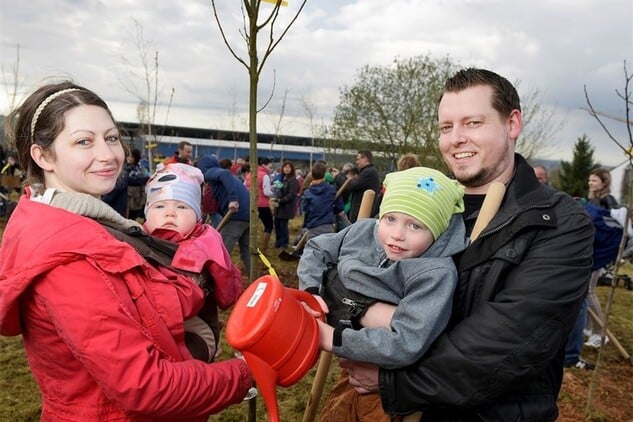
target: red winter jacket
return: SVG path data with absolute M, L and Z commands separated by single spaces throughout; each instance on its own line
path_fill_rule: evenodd
M 29 200 L 28 193 L 19 202 L 5 230 L 0 249 L 0 335 L 22 334 L 30 366 L 41 390 L 43 405 L 41 420 L 48 421 L 173 421 L 177 420 L 206 421 L 209 415 L 241 401 L 250 386 L 250 376 L 245 362 L 237 359 L 211 364 L 192 359 L 184 343 L 183 320 L 194 315 L 202 304 L 203 292 L 186 277 L 175 276 L 168 278 L 152 267 L 129 245 L 114 238 L 97 222 L 61 209 Z
M 204 267 L 212 277 L 214 282 L 213 291 L 216 302 L 221 309 L 226 310 L 236 302 L 243 290 L 241 271 L 232 261 L 229 253 L 224 245 L 221 234 L 211 226 L 207 224 L 198 223 L 191 232 L 183 239 L 176 231 L 165 229 L 157 229 L 151 234 L 161 238 L 174 241 L 179 244 L 171 263 L 174 268 L 200 274 Z

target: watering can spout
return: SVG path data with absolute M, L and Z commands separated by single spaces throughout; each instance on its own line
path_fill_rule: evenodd
M 267 363 L 256 355 L 248 352 L 244 352 L 243 355 L 248 365 L 252 372 L 259 390 L 262 396 L 269 414 L 269 422 L 279 422 L 279 414 L 276 393 L 277 372 Z

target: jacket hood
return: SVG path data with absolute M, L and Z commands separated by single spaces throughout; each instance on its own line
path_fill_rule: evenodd
M 217 158 L 215 156 L 211 155 L 205 155 L 200 158 L 200 159 L 197 166 L 201 170 L 204 175 L 208 169 L 213 168 L 219 168 L 219 162 Z
M 331 185 L 324 181 L 324 182 L 314 185 L 310 185 L 309 188 L 312 191 L 317 195 L 319 195 L 323 193 L 328 190 Z
M 0 335 L 17 335 L 21 333 L 20 318 L 20 297 L 39 277 L 57 266 L 88 258 L 105 272 L 114 273 L 126 271 L 136 266 L 144 264 L 143 258 L 134 251 L 132 247 L 123 242 L 119 242 L 97 222 L 62 209 L 32 201 L 24 195 L 20 200 L 5 230 L 0 247 Z
M 452 256 L 464 250 L 468 245 L 465 226 L 463 221 L 462 214 L 453 214 L 453 215 L 446 230 L 441 234 L 431 246 L 423 255 L 426 257 L 443 257 Z

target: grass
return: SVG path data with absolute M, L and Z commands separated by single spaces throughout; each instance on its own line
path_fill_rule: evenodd
M 598 386 L 594 400 L 594 405 L 587 417 L 585 413 L 588 392 L 594 372 L 572 369 L 565 370 L 562 390 L 559 399 L 560 414 L 559 421 L 568 422 L 585 420 L 595 422 L 615 422 L 633 420 L 633 384 L 633 366 L 619 355 L 610 342 L 605 349 L 597 381 Z M 39 421 L 40 403 L 39 392 L 27 364 L 20 337 L 0 337 L 0 421 Z M 608 326 L 629 353 L 633 353 L 633 292 L 618 286 Z M 314 377 L 315 367 L 300 381 L 289 388 L 277 388 L 277 394 L 281 421 L 301 421 Z M 267 256 L 284 284 L 290 287 L 296 287 L 296 262 L 281 261 L 277 256 L 278 251 L 268 250 Z M 249 420 L 249 402 L 243 402 L 210 417 L 210 421 L 236 422 Z M 326 383 L 324 397 L 329 391 L 338 375 L 338 366 L 334 358 Z M 256 400 L 256 418 L 258 422 L 268 420 L 265 406 L 260 395 Z M 584 349 L 582 357 L 594 363 L 597 359 L 597 351 Z M 231 357 L 234 352 L 222 337 L 223 359 Z M 609 287 L 598 287 L 598 293 L 604 305 Z M 296 235 L 301 221 L 291 221 L 291 235 Z M 627 266 L 624 270 L 633 275 L 633 267 Z M 228 318 L 228 313 L 223 313 L 223 319 Z M 262 265 L 261 274 L 267 272 Z M 235 255 L 235 263 L 240 261 Z

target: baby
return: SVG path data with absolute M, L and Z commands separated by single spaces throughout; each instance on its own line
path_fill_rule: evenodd
M 209 362 L 219 353 L 218 342 L 221 325 L 218 318 L 216 304 L 223 310 L 231 306 L 237 299 L 242 291 L 241 271 L 234 265 L 228 252 L 224 246 L 221 235 L 210 225 L 202 223 L 201 202 L 201 186 L 205 179 L 198 168 L 182 163 L 170 163 L 158 170 L 148 181 L 145 188 L 147 200 L 145 208 L 146 220 L 143 227 L 148 234 L 177 243 L 178 247 L 171 264 L 171 268 L 158 268 L 165 271 L 182 270 L 190 273 L 198 284 L 206 290 L 208 296 L 198 316 L 185 321 L 185 338 L 187 346 L 195 358 Z

